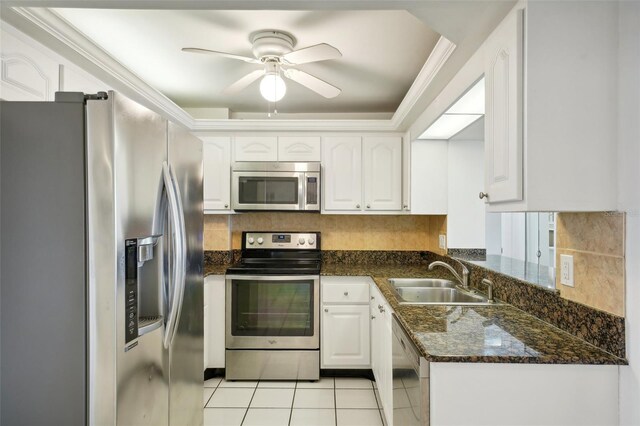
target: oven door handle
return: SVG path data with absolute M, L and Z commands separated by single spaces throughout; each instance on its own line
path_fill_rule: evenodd
M 241 280 L 248 281 L 246 280 L 257 281 L 289 281 L 312 280 L 319 280 L 319 275 L 284 275 L 280 276 L 264 275 L 226 275 L 225 278 L 227 280 Z

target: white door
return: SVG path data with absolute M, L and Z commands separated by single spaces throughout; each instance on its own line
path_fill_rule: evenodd
M 320 136 L 284 136 L 282 137 L 278 137 L 278 161 L 287 161 L 294 162 L 298 161 L 303 162 L 317 162 L 321 161 Z
M 322 144 L 323 186 L 324 210 L 360 210 L 362 202 L 362 150 L 361 137 L 353 136 L 345 137 L 323 137 Z
M 390 211 L 401 210 L 402 206 L 402 137 L 390 137 L 364 137 L 362 146 L 363 151 L 364 187 L 365 210 L 383 210 Z
M 278 161 L 277 142 L 277 137 L 265 136 L 238 136 L 234 138 L 234 161 Z
M 203 143 L 204 197 L 204 211 L 219 210 L 230 210 L 230 193 L 231 137 L 202 137 Z
M 518 13 L 510 15 L 486 41 L 485 56 L 485 91 L 486 95 L 485 126 L 485 191 L 488 195 L 487 203 L 523 200 L 523 141 L 522 137 L 523 121 L 523 99 L 522 95 L 523 73 L 522 63 L 523 49 L 523 35 L 522 10 Z
M 322 367 L 327 368 L 360 367 L 368 367 L 370 363 L 370 338 L 369 305 L 323 305 L 321 342 L 322 354 Z

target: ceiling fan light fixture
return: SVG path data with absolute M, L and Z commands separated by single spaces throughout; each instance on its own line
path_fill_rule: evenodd
M 281 100 L 286 94 L 286 85 L 283 79 L 276 73 L 267 73 L 263 78 L 260 83 L 260 93 L 267 101 L 272 102 L 277 102 Z

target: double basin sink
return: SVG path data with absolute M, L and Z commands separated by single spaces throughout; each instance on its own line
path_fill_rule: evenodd
M 490 302 L 484 295 L 471 291 L 462 289 L 455 282 L 444 279 L 422 278 L 388 278 L 397 299 L 400 304 L 424 305 L 497 305 L 493 302 Z

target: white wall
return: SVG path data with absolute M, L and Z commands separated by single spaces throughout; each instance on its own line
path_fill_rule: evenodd
M 484 140 L 455 140 L 451 139 L 448 145 L 448 202 L 447 235 L 449 248 L 485 248 L 486 244 L 485 235 L 485 203 L 477 196 L 484 188 Z
M 448 145 L 446 140 L 416 140 L 411 142 L 411 214 L 447 214 L 448 201 L 446 188 L 447 184 L 447 157 Z
M 618 108 L 619 130 L 618 152 L 619 178 L 618 190 L 619 210 L 627 212 L 626 231 L 626 347 L 629 365 L 620 368 L 620 425 L 640 425 L 640 188 L 639 184 L 640 180 L 640 2 L 619 2 L 619 18 L 620 27 L 618 88 L 619 98 Z

